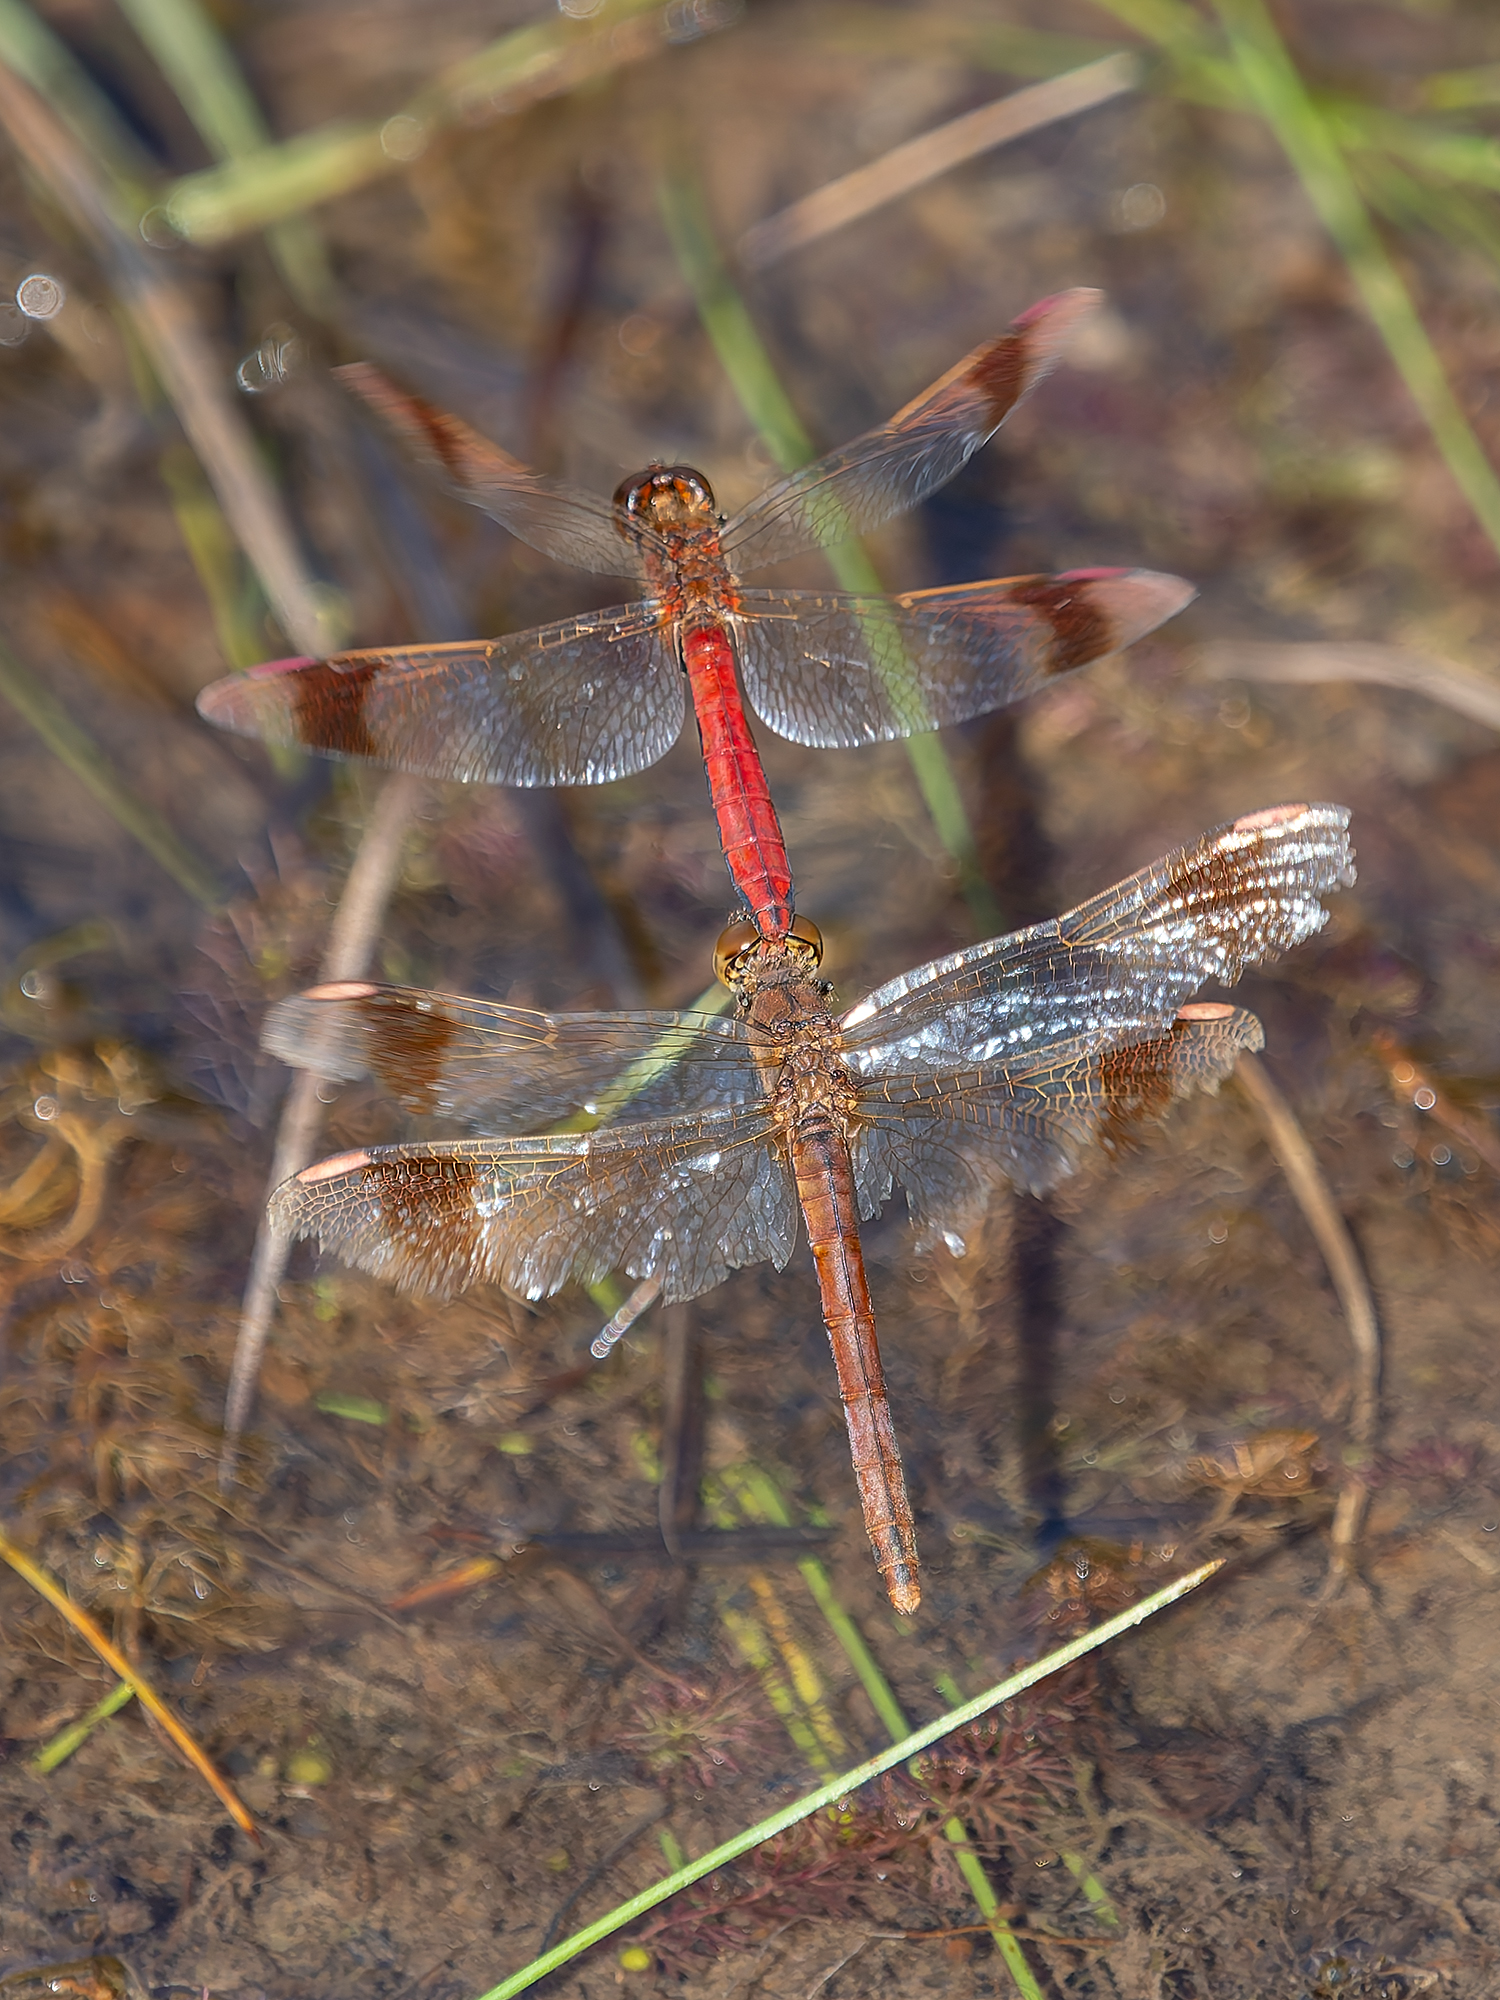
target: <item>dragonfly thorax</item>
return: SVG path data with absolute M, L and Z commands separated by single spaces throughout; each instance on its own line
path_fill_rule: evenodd
M 665 536 L 689 529 L 720 524 L 713 492 L 706 478 L 690 466 L 654 466 L 621 484 L 614 496 L 614 506 L 630 518 L 641 522 Z

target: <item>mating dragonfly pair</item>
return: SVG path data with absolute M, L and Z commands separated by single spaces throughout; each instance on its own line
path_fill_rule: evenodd
M 198 704 L 207 719 L 245 734 L 440 778 L 532 785 L 600 783 L 646 768 L 675 742 L 691 694 L 726 865 L 749 914 L 721 936 L 715 968 L 738 997 L 733 1019 L 668 1012 L 557 1015 L 358 981 L 319 986 L 272 1009 L 264 1044 L 286 1061 L 334 1078 L 375 1077 L 410 1111 L 465 1121 L 483 1137 L 362 1149 L 308 1167 L 272 1195 L 273 1222 L 408 1290 L 444 1296 L 484 1279 L 531 1300 L 623 1270 L 672 1301 L 696 1297 L 745 1264 L 788 1261 L 802 1221 L 815 1264 L 867 1531 L 893 1605 L 910 1614 L 921 1600 L 915 1533 L 881 1367 L 858 1232 L 900 1185 L 922 1238 L 955 1253 L 1000 1188 L 1039 1193 L 1195 1088 L 1213 1088 L 1262 1037 L 1254 1015 L 1191 995 L 1293 948 L 1327 921 L 1320 897 L 1354 879 L 1343 808 L 1282 805 L 1220 827 L 1052 922 L 978 945 L 894 978 L 840 1015 L 819 972 L 820 934 L 795 909 L 791 869 L 738 687 L 772 730 L 802 744 L 844 748 L 974 718 L 1138 639 L 1190 601 L 1190 585 L 1147 570 L 1097 570 L 985 582 L 888 598 L 747 589 L 738 575 L 852 537 L 918 502 L 957 472 L 1051 368 L 1099 296 L 1081 289 L 1041 302 L 880 428 L 776 484 L 725 524 L 700 473 L 657 466 L 621 486 L 611 506 L 532 474 L 477 434 L 359 365 L 346 378 L 458 491 L 538 550 L 587 569 L 645 579 L 651 594 L 630 604 L 496 640 L 277 662 L 207 688 Z

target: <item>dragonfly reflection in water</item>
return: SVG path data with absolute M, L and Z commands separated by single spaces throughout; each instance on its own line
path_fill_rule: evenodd
M 446 1296 L 484 1279 L 532 1300 L 619 1270 L 659 1281 L 666 1300 L 689 1299 L 762 1258 L 786 1265 L 802 1215 L 816 1268 L 867 1530 L 894 1606 L 909 1614 L 920 1601 L 915 1534 L 882 1373 L 857 1232 L 900 1184 L 923 1242 L 964 1254 L 964 1238 L 1000 1186 L 1042 1193 L 1094 1148 L 1115 1152 L 1135 1127 L 1195 1088 L 1216 1088 L 1243 1050 L 1262 1046 L 1261 1024 L 1244 1009 L 1190 998 L 1208 979 L 1227 983 L 1312 936 L 1327 921 L 1320 897 L 1354 879 L 1343 808 L 1287 804 L 1224 825 L 1053 921 L 958 952 L 893 979 L 837 1016 L 812 937 L 764 940 L 746 923 L 723 933 L 716 962 L 739 999 L 734 1019 L 662 1012 L 558 1015 L 362 982 L 331 984 L 278 1004 L 267 1021 L 266 1047 L 286 1060 L 334 1077 L 376 1076 L 411 1111 L 465 1119 L 488 1136 L 350 1151 L 304 1170 L 271 1198 L 277 1224 L 410 1291 Z M 611 1082 L 636 1065 L 628 1122 L 537 1137 L 501 1137 L 607 1107 Z
M 1048 372 L 1102 295 L 1080 288 L 1040 302 L 880 427 L 775 484 L 725 524 L 704 475 L 686 466 L 657 467 L 623 483 L 611 504 L 533 474 L 464 423 L 401 391 L 364 363 L 339 371 L 451 487 L 542 553 L 586 570 L 644 580 L 648 597 L 503 638 L 273 662 L 206 688 L 197 704 L 207 719 L 236 732 L 433 777 L 532 787 L 604 783 L 645 769 L 669 751 L 684 722 L 684 678 L 692 697 L 726 865 L 762 936 L 790 932 L 794 892 L 779 824 L 739 693 L 737 666 L 754 711 L 780 736 L 814 747 L 851 747 L 915 734 L 1003 707 L 1052 678 L 1126 647 L 1181 609 L 1195 593 L 1182 579 L 1144 570 L 1104 569 L 986 581 L 892 597 L 745 589 L 738 576 L 872 529 L 949 481 Z

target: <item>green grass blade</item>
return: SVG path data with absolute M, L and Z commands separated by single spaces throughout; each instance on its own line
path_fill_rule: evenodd
M 70 50 L 22 0 L 0 0 L 0 60 L 47 100 L 76 139 L 106 166 L 136 217 L 144 210 L 153 173 L 153 161 Z
M 219 30 L 197 0 L 120 0 L 121 8 L 172 87 L 208 149 L 222 162 L 245 158 L 272 145 L 272 137 L 256 101 Z M 273 256 L 295 298 L 308 309 L 323 315 L 332 307 L 333 282 L 321 239 L 306 217 L 294 216 L 268 227 L 267 240 Z
M 83 1716 L 53 1737 L 30 1761 L 32 1769 L 41 1775 L 49 1774 L 75 1753 L 99 1724 L 122 1708 L 134 1697 L 135 1689 L 127 1683 L 120 1682 Z
M 659 207 L 680 266 L 693 293 L 706 332 L 745 411 L 784 472 L 794 470 L 814 457 L 813 445 L 785 391 L 725 263 L 713 233 L 698 181 L 681 168 L 663 175 L 658 185 Z M 945 849 L 955 864 L 962 892 L 982 936 L 1002 930 L 1002 916 L 981 875 L 972 830 L 945 750 L 934 734 L 906 738 L 905 746 L 921 792 Z M 824 551 L 842 589 L 876 597 L 883 595 L 883 582 L 863 547 L 853 539 Z M 907 665 L 888 634 L 882 635 L 877 612 L 870 615 L 871 658 L 898 694 Z
M 1109 1620 L 906 1737 L 840 1777 L 836 1777 L 637 1894 L 488 1990 L 480 2000 L 509 2000 L 597 1943 L 669 1899 L 673 1894 L 721 1868 L 780 1832 L 839 1802 L 858 1789 L 908 1761 L 943 1738 L 1090 1653 L 1110 1643 L 1199 1587 L 1224 1565 L 1220 1559 L 1199 1567 Z
M 0 645 L 0 696 L 22 715 L 56 757 L 84 784 L 91 794 L 188 895 L 208 911 L 218 911 L 225 901 L 220 881 L 207 863 L 194 853 L 153 807 L 136 795 L 117 774 L 107 756 L 38 677 L 5 648 Z
M 519 106 L 601 74 L 657 45 L 659 39 L 626 32 L 632 17 L 660 9 L 660 0 L 607 0 L 600 12 L 583 22 L 556 14 L 510 33 L 439 75 L 417 98 L 390 118 L 366 122 L 336 121 L 276 145 L 265 145 L 173 183 L 166 200 L 173 226 L 194 242 L 215 243 L 289 218 L 386 173 L 399 171 L 420 155 L 433 131 L 466 118 L 490 116 L 509 95 Z
M 1250 100 L 1272 128 L 1292 162 L 1315 209 L 1344 258 L 1362 298 L 1452 474 L 1495 548 L 1500 552 L 1500 484 L 1454 396 L 1438 356 L 1360 196 L 1352 175 L 1261 0 L 1214 0 Z

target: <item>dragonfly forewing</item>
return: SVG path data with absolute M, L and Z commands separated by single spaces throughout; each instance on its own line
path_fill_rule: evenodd
M 1006 333 L 976 349 L 886 423 L 775 484 L 727 523 L 721 539 L 722 551 L 743 574 L 820 546 L 830 546 L 865 532 L 918 503 L 954 475 L 1055 366 L 1066 343 L 1101 304 L 1102 294 L 1082 287 L 1042 301 L 1020 316 Z
M 199 713 L 220 727 L 264 741 L 359 759 L 430 778 L 534 787 L 602 783 L 640 771 L 660 759 L 678 738 L 685 716 L 685 698 L 673 645 L 653 601 L 643 600 L 502 638 L 349 653 L 321 661 L 295 659 L 270 663 L 210 685 L 198 698 Z
M 1062 1045 L 1118 1047 L 1166 1034 L 1178 1010 L 1209 979 L 1232 984 L 1247 967 L 1274 959 L 1314 935 L 1328 919 L 1320 897 L 1355 880 L 1346 809 L 1324 803 L 1274 807 L 1219 827 L 1056 919 L 931 962 L 879 987 L 842 1017 L 845 1058 L 859 1076 L 928 1074 L 992 1065 Z
M 573 1117 L 645 1120 L 758 1102 L 764 1092 L 744 1027 L 738 1020 L 674 1012 L 550 1014 L 453 995 L 353 981 L 318 987 L 275 1004 L 264 1025 L 261 1045 L 285 1062 L 340 1081 L 373 1077 L 409 1112 L 458 1120 L 494 1132 L 523 1132 Z
M 645 574 L 644 546 L 649 533 L 591 495 L 536 474 L 458 418 L 402 390 L 371 363 L 351 363 L 333 371 L 383 419 L 419 461 L 437 474 L 453 493 L 475 505 L 530 546 L 563 563 L 602 574 L 636 578 Z

